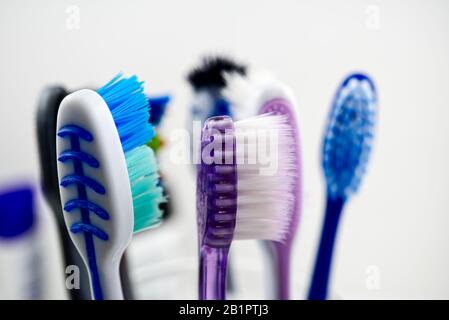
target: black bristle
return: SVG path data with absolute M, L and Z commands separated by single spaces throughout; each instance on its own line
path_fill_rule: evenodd
M 214 57 L 205 57 L 202 62 L 201 65 L 195 68 L 188 74 L 187 78 L 192 87 L 196 90 L 211 88 L 221 89 L 225 87 L 226 83 L 223 73 L 232 73 L 234 72 L 244 76 L 246 75 L 246 66 L 237 63 L 230 58 L 219 56 Z

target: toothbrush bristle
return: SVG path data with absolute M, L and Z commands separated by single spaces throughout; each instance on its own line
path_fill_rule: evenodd
M 168 94 L 163 96 L 151 97 L 147 97 L 150 107 L 151 105 L 150 112 L 150 123 L 154 126 L 158 126 L 160 123 L 165 113 L 171 98 Z
M 226 86 L 226 80 L 224 76 L 225 73 L 231 74 L 234 73 L 242 75 L 246 75 L 246 66 L 238 63 L 229 58 L 218 56 L 216 57 L 212 56 L 210 57 L 205 57 L 200 65 L 192 70 L 188 75 L 187 78 L 192 87 L 197 90 L 205 88 L 222 88 Z
M 159 184 L 159 178 L 158 167 L 153 150 L 147 146 L 140 146 L 130 151 L 125 154 L 131 185 L 133 200 L 133 205 L 135 214 L 134 225 L 134 232 L 147 228 L 160 222 L 162 215 L 162 211 L 159 205 L 165 201 L 162 188 Z
M 323 145 L 323 157 L 322 162 L 327 184 L 328 191 L 331 196 L 346 197 L 357 191 L 366 168 L 372 144 L 377 100 L 376 93 L 373 83 L 368 77 L 360 74 L 355 74 L 348 77 L 343 83 L 336 95 L 332 108 L 327 127 Z
M 251 103 L 259 92 L 256 88 L 254 84 L 245 76 L 235 73 L 231 74 L 225 74 L 224 77 L 226 82 L 226 86 L 221 90 L 222 95 L 234 108 L 233 110 L 236 115 L 236 120 L 243 119 L 249 115 L 253 115 L 257 113 L 257 111 L 252 109 L 253 104 Z
M 143 91 L 143 82 L 139 82 L 136 76 L 125 78 L 120 73 L 103 87 L 97 90 L 109 107 L 119 134 L 126 160 L 132 192 L 134 213 L 134 232 L 138 231 L 156 224 L 160 221 L 162 213 L 159 207 L 160 203 L 165 202 L 162 189 L 159 185 L 159 180 L 158 167 L 153 150 L 145 145 L 154 137 L 154 130 L 152 126 L 149 122 L 149 105 L 148 100 Z
M 136 76 L 125 78 L 119 74 L 108 83 L 96 91 L 107 103 L 115 122 L 121 141 L 124 152 L 126 152 L 141 145 L 145 144 L 152 139 L 155 133 L 153 128 L 149 121 L 149 105 L 148 100 L 143 91 L 143 82 L 139 82 Z
M 297 164 L 296 145 L 292 128 L 288 122 L 287 116 L 281 115 L 264 114 L 258 116 L 235 122 L 235 129 L 237 157 L 238 196 L 237 201 L 237 218 L 234 236 L 235 239 L 262 239 L 282 242 L 287 237 L 296 195 L 292 193 L 293 187 L 299 174 L 299 168 Z M 261 159 L 261 155 L 265 156 L 270 155 L 269 159 Z M 253 139 L 256 134 L 257 140 Z

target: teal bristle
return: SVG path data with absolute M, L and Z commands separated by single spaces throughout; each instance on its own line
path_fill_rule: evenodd
M 138 231 L 156 224 L 160 222 L 162 212 L 159 205 L 165 201 L 162 188 L 159 184 L 159 179 L 158 168 L 154 152 L 149 146 L 140 146 L 130 151 L 125 154 L 130 179 L 133 198 L 133 204 L 135 213 L 134 232 Z
M 149 106 L 147 98 L 143 92 L 143 82 L 139 82 L 136 76 L 125 78 L 120 73 L 108 83 L 97 91 L 106 102 L 110 110 L 117 128 L 125 155 L 132 192 L 134 213 L 134 232 L 136 232 L 159 223 L 162 213 L 158 205 L 166 201 L 161 187 L 159 185 L 159 180 L 158 167 L 153 150 L 145 145 L 154 137 L 155 133 L 153 128 L 149 121 Z

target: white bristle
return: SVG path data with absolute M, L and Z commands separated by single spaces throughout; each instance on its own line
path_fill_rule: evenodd
M 271 74 L 264 70 L 250 70 L 252 71 L 245 76 L 234 73 L 224 75 L 226 82 L 226 87 L 222 89 L 222 94 L 224 98 L 230 102 L 233 107 L 233 119 L 238 120 L 244 119 L 258 114 L 260 107 L 267 101 L 277 98 L 283 98 L 290 102 L 292 106 L 296 105 L 295 97 L 289 88 L 279 81 Z
M 296 161 L 296 146 L 291 127 L 288 122 L 287 116 L 281 115 L 264 114 L 235 122 L 235 130 L 236 140 L 238 189 L 237 208 L 237 221 L 234 235 L 234 239 L 263 239 L 281 242 L 286 238 L 296 195 L 291 193 L 298 174 L 298 169 Z M 271 165 L 276 165 L 271 169 L 261 155 L 270 155 Z
M 232 73 L 228 74 L 222 74 L 226 82 L 226 86 L 222 92 L 223 96 L 233 105 L 239 105 L 246 102 L 249 98 L 253 91 L 253 87 L 246 77 L 236 73 Z
M 261 94 L 261 83 L 266 83 L 271 76 L 264 70 L 252 70 L 247 75 L 243 76 L 237 73 L 227 73 L 223 75 L 226 82 L 226 87 L 222 89 L 222 93 L 223 97 L 230 102 L 233 107 L 234 119 L 238 120 L 253 116 L 258 113 L 258 108 L 261 106 L 256 103 Z

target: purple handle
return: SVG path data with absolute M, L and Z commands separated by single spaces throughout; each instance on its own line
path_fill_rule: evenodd
M 225 300 L 226 284 L 227 263 L 229 248 L 215 248 L 204 245 L 200 250 L 200 272 L 199 295 L 199 300 Z
M 291 241 L 284 244 L 272 241 L 266 241 L 265 245 L 269 248 L 269 252 L 272 263 L 272 272 L 274 279 L 274 298 L 278 300 L 290 300 L 290 273 L 291 249 L 292 245 Z
M 229 249 L 233 239 L 236 221 L 237 199 L 237 182 L 234 127 L 231 117 L 222 116 L 208 119 L 203 128 L 201 138 L 201 163 L 199 167 L 197 179 L 197 215 L 200 255 L 199 292 L 199 299 L 204 300 L 225 300 L 227 261 Z M 210 159 L 204 156 L 209 155 Z M 209 149 L 210 145 L 214 147 Z

